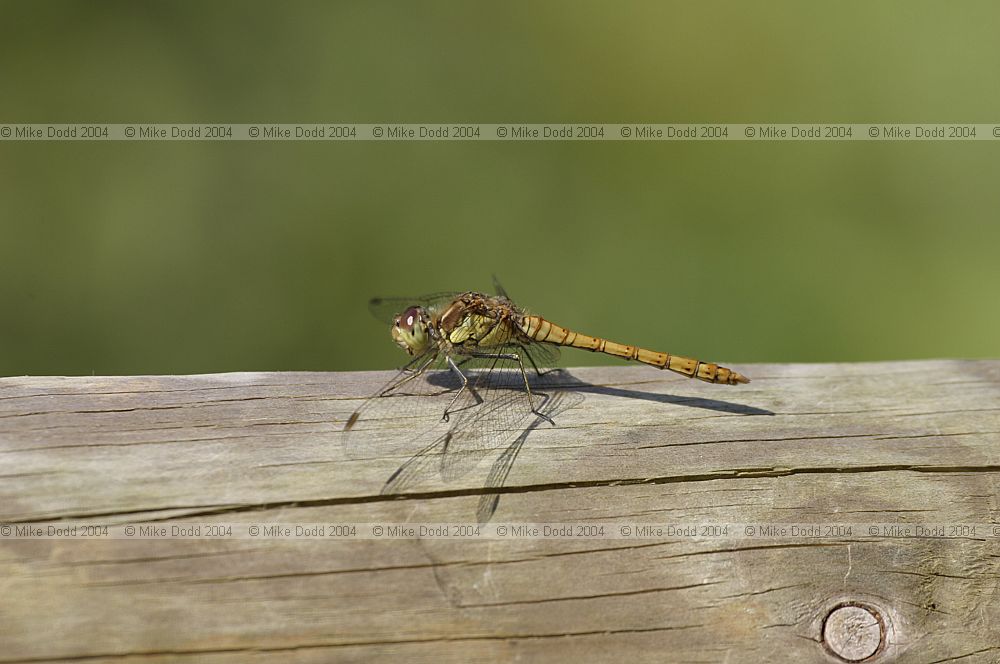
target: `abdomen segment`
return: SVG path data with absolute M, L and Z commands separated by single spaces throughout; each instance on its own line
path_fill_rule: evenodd
M 750 382 L 746 376 L 725 367 L 695 359 L 654 351 L 639 347 L 622 344 L 601 338 L 578 333 L 558 325 L 538 316 L 526 316 L 518 323 L 522 332 L 535 341 L 583 349 L 595 352 L 599 352 L 669 370 L 707 382 L 733 385 Z

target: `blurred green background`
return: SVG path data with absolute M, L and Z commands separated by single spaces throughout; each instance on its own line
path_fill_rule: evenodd
M 999 143 L 748 143 L 372 143 L 6 143 L 0 143 L 0 375 L 189 373 L 241 370 L 347 370 L 394 367 L 404 357 L 365 308 L 370 296 L 488 288 L 494 271 L 521 305 L 565 325 L 628 343 L 730 363 L 998 356 L 1000 250 Z M 1000 3 L 903 2 L 769 3 L 565 2 L 487 4 L 378 2 L 6 2 L 0 4 L 0 122 L 433 123 L 653 122 L 698 123 L 999 122 Z M 566 351 L 567 366 L 615 362 L 587 353 Z

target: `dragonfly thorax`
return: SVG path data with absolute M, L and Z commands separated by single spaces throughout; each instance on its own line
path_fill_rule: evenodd
M 419 355 L 427 349 L 431 342 L 430 333 L 430 317 L 424 307 L 411 307 L 394 318 L 391 334 L 394 342 L 411 355 Z

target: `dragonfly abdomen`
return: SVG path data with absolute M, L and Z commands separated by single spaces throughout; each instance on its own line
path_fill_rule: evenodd
M 710 383 L 735 384 L 750 382 L 748 378 L 734 371 L 716 364 L 615 342 L 603 338 L 587 335 L 570 330 L 538 316 L 524 316 L 519 325 L 522 332 L 535 341 L 599 352 L 669 370 Z

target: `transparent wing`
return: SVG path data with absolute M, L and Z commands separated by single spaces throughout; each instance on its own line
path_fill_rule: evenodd
M 370 311 L 375 318 L 386 324 L 391 324 L 395 316 L 414 306 L 429 308 L 435 305 L 449 302 L 462 293 L 456 292 L 444 292 L 427 295 L 410 297 L 397 297 L 387 298 L 377 297 L 370 300 L 368 306 Z
M 524 359 L 525 368 L 531 370 L 540 375 L 544 375 L 547 371 L 557 366 L 560 356 L 560 351 L 558 346 L 551 344 L 536 342 L 525 342 L 517 344 L 518 352 Z
M 359 422 L 368 420 L 383 419 L 379 416 L 395 407 L 400 410 L 406 410 L 401 404 L 392 400 L 404 397 L 432 396 L 434 391 L 427 381 L 427 376 L 441 361 L 438 350 L 432 346 L 428 351 L 414 358 L 402 368 L 384 385 L 374 394 L 363 402 L 348 418 L 343 429 L 348 432 L 356 428 Z
M 528 426 L 502 453 L 492 465 L 484 487 L 489 491 L 482 494 L 478 503 L 476 514 L 479 523 L 487 523 L 496 511 L 500 498 L 500 490 L 504 485 L 516 458 L 529 435 L 543 420 L 537 416 Z M 580 394 L 563 390 L 557 391 L 550 387 L 551 396 L 544 406 L 543 413 L 553 420 L 561 413 L 582 403 L 585 399 Z
M 487 486 L 504 481 L 524 440 L 533 429 L 551 424 L 553 415 L 563 410 L 567 402 L 553 392 L 557 382 L 547 375 L 538 376 L 523 358 L 523 347 L 510 344 L 484 357 L 465 358 L 456 364 L 468 381 L 464 390 L 455 370 L 428 375 L 428 383 L 450 384 L 452 390 L 438 402 L 450 411 L 447 426 L 431 438 L 426 438 L 424 447 L 411 457 L 391 476 L 382 490 L 383 494 L 401 494 L 421 480 L 437 473 L 446 481 L 451 481 L 467 473 L 492 453 L 501 452 L 501 456 L 487 479 Z M 479 509 L 482 514 L 495 510 L 497 501 L 493 500 Z
M 466 389 L 458 395 L 453 410 L 454 425 L 448 433 L 448 455 L 443 459 L 442 472 L 445 480 L 452 480 L 463 474 L 467 467 L 479 461 L 489 452 L 501 450 L 539 416 L 549 395 L 540 391 L 537 378 L 533 381 L 530 377 L 534 372 L 524 359 L 521 347 L 505 346 L 493 350 L 488 356 L 472 358 L 460 366 L 468 381 Z
M 396 459 L 398 464 L 410 459 L 416 450 L 442 438 L 455 421 L 442 422 L 442 414 L 446 405 L 456 393 L 460 383 L 445 366 L 443 358 L 435 352 L 414 359 L 407 367 L 389 375 L 384 386 L 367 398 L 351 413 L 342 429 L 343 452 L 349 459 L 365 463 Z
M 492 275 L 494 294 L 505 298 L 511 301 L 511 299 L 506 290 L 501 284 L 496 274 Z

